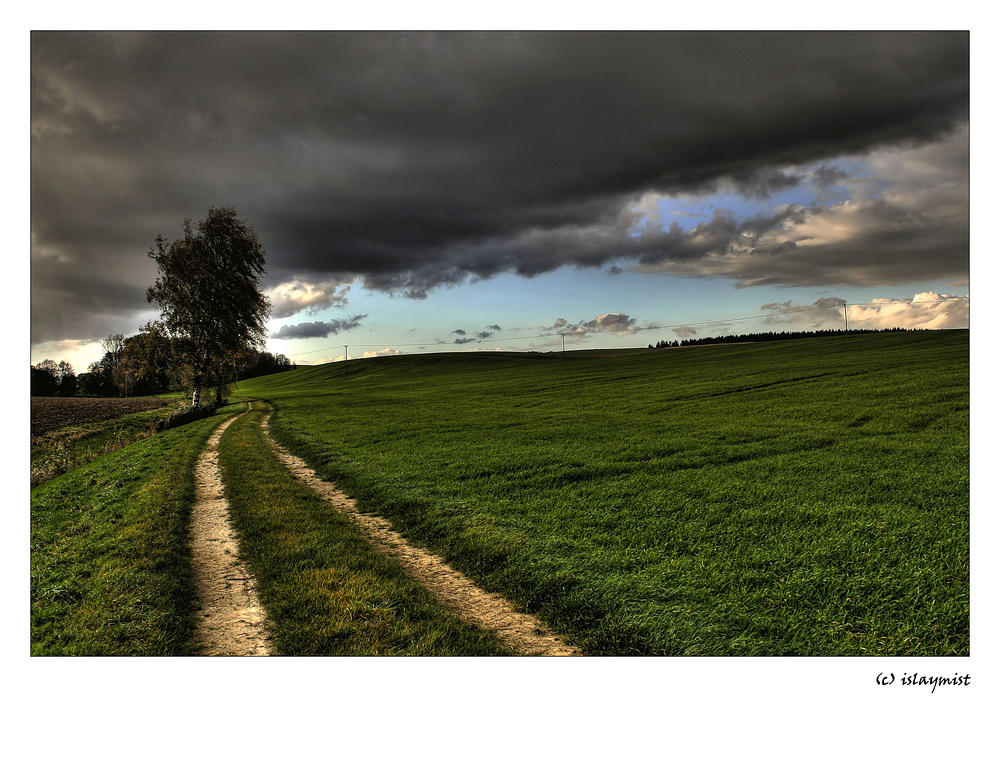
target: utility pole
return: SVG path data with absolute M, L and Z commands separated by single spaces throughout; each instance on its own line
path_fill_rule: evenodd
M 847 304 L 845 301 L 844 306 L 845 329 L 845 333 L 849 331 L 848 317 Z
M 565 334 L 561 334 L 562 340 L 562 348 L 563 358 L 565 361 L 565 339 L 566 335 Z
M 348 369 L 347 362 L 349 357 L 348 356 L 348 346 L 346 345 L 344 346 L 345 350 L 345 377 L 348 373 Z

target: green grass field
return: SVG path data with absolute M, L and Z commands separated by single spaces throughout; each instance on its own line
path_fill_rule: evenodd
M 420 355 L 360 360 L 293 371 L 241 383 L 240 395 L 268 399 L 277 409 L 271 428 L 283 443 L 359 500 L 364 508 L 389 516 L 410 538 L 442 554 L 474 579 L 548 621 L 591 655 L 968 655 L 969 649 L 969 348 L 967 331 L 868 334 L 767 343 L 613 353 Z
M 239 395 L 267 399 L 277 410 L 270 424 L 277 438 L 372 511 L 388 516 L 409 538 L 438 552 L 485 587 L 538 615 L 591 655 L 880 655 L 969 655 L 969 354 L 968 331 L 882 334 L 680 349 L 534 354 L 419 355 L 360 360 L 292 371 L 241 383 Z M 194 592 L 189 542 L 194 463 L 215 426 L 247 405 L 238 402 L 209 419 L 135 441 L 31 489 L 31 650 L 33 655 L 173 655 L 193 653 Z M 292 479 L 264 447 L 256 410 L 226 430 L 219 455 L 236 526 L 274 622 L 277 651 L 284 654 L 481 655 L 506 653 L 493 636 L 456 621 L 393 564 L 372 552 L 344 518 Z M 148 423 L 138 416 L 90 431 L 95 439 Z

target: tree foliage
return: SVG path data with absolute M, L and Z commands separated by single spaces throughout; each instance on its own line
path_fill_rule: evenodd
M 58 364 L 51 359 L 46 359 L 36 365 L 31 366 L 31 383 L 30 388 L 32 396 L 58 396 L 71 397 L 77 393 L 78 385 L 77 376 L 71 364 L 61 360 Z
M 125 339 L 116 363 L 112 371 L 113 382 L 121 396 L 154 394 L 171 387 L 171 342 L 158 323 L 150 323 L 140 329 L 140 333 Z
M 284 354 L 274 354 L 265 351 L 256 353 L 254 362 L 242 372 L 239 377 L 241 379 L 247 379 L 285 371 L 293 368 L 294 366 L 290 360 Z
M 237 378 L 254 348 L 264 346 L 270 303 L 258 287 L 264 273 L 265 253 L 253 228 L 238 217 L 234 208 L 211 208 L 207 217 L 193 229 L 190 218 L 183 222 L 184 237 L 171 242 L 159 235 L 148 255 L 157 262 L 159 277 L 147 291 L 147 300 L 160 305 L 163 330 L 173 343 L 173 357 L 190 370 L 195 404 L 199 401 L 202 386 L 216 386 L 217 397 Z
M 47 363 L 51 363 L 51 367 L 54 368 L 56 364 L 51 360 L 46 360 L 37 364 L 31 366 L 31 396 L 38 396 L 49 397 L 55 395 L 58 389 L 58 381 L 53 371 Z

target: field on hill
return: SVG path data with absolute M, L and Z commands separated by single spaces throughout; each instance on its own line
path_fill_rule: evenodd
M 475 580 L 543 618 L 591 655 L 967 655 L 969 651 L 969 356 L 967 331 L 871 334 L 781 342 L 607 353 L 412 355 L 310 367 L 240 383 L 240 396 L 267 399 L 277 409 L 270 426 L 279 440 L 371 510 L 389 517 L 408 537 L 440 553 Z

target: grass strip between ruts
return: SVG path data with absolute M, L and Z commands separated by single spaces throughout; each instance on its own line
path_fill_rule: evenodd
M 260 596 L 271 618 L 274 653 L 282 655 L 429 656 L 506 655 L 510 653 L 493 633 L 474 627 L 443 608 L 424 588 L 412 581 L 397 563 L 379 553 L 361 536 L 348 517 L 341 515 L 310 489 L 296 481 L 268 447 L 260 424 L 264 411 L 255 410 L 234 422 L 220 440 L 219 458 L 233 522 L 240 540 L 241 552 L 256 577 Z

